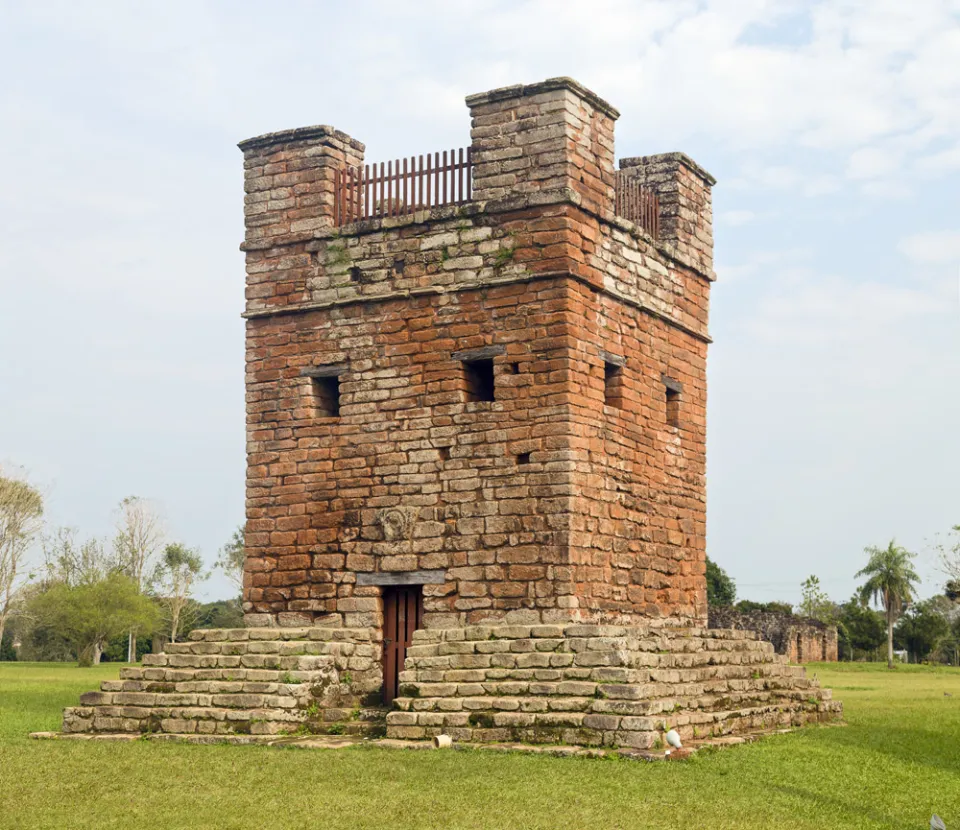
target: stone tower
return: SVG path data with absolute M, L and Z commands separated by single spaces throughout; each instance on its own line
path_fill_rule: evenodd
M 613 133 L 617 110 L 569 78 L 470 95 L 471 145 L 464 151 L 364 166 L 363 145 L 331 127 L 303 128 L 245 140 L 247 295 L 247 559 L 244 590 L 247 629 L 192 631 L 188 642 L 170 644 L 64 712 L 67 735 L 156 734 L 188 740 L 251 742 L 307 733 L 420 740 L 443 733 L 461 742 L 565 743 L 633 754 L 657 748 L 669 727 L 695 741 L 838 718 L 840 706 L 754 632 L 706 629 L 704 455 L 708 292 L 712 280 L 711 177 L 681 153 L 623 159 L 615 171 Z
M 402 200 L 399 175 L 394 193 L 346 195 L 341 170 L 363 164 L 363 145 L 336 129 L 320 126 L 274 133 L 244 141 L 247 284 L 247 567 L 243 603 L 250 624 L 380 626 L 386 587 L 415 585 L 426 629 L 489 622 L 630 621 L 661 619 L 684 624 L 705 623 L 705 426 L 708 295 L 712 276 L 711 176 L 681 153 L 623 159 L 615 170 L 613 107 L 570 78 L 468 96 L 472 124 L 466 192 L 461 168 L 459 199 Z M 633 208 L 642 201 L 648 206 L 644 223 Z

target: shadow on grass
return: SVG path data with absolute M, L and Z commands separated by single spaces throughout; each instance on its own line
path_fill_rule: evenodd
M 771 785 L 769 789 L 783 794 L 808 801 L 820 808 L 827 806 L 839 816 L 849 817 L 854 824 L 860 825 L 866 819 L 881 825 L 901 829 L 903 825 L 902 821 L 861 802 L 854 802 L 799 787 L 787 785 Z
M 953 751 L 945 751 L 943 735 L 929 729 L 925 730 L 901 727 L 890 724 L 874 727 L 847 727 L 840 729 L 824 730 L 819 739 L 822 743 L 849 751 L 871 751 L 883 754 L 900 762 L 913 763 L 954 773 L 960 768 L 960 748 L 952 747 Z

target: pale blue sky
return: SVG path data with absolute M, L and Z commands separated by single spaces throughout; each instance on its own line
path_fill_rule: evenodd
M 737 579 L 742 597 L 797 600 L 802 579 L 816 572 L 836 600 L 850 596 L 865 545 L 897 540 L 923 553 L 934 535 L 960 521 L 960 302 L 960 2 L 956 0 L 637 2 L 164 2 L 0 2 L 0 148 L 5 165 L 0 201 L 0 462 L 24 465 L 49 494 L 49 520 L 99 534 L 110 532 L 115 503 L 132 492 L 160 502 L 172 536 L 199 547 L 210 562 L 243 514 L 243 299 L 241 138 L 316 122 L 332 124 L 366 143 L 370 161 L 468 144 L 467 93 L 570 74 L 618 107 L 617 156 L 684 150 L 715 175 L 716 264 L 710 361 L 708 552 Z M 939 578 L 924 552 L 924 594 L 933 593 Z M 228 594 L 224 580 L 212 579 L 207 596 Z

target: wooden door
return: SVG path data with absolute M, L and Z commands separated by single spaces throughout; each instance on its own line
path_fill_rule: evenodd
M 398 694 L 399 674 L 403 669 L 407 647 L 411 644 L 414 631 L 421 626 L 422 616 L 422 589 L 418 586 L 399 586 L 384 589 L 383 598 L 384 626 L 383 673 L 383 698 L 385 703 L 391 703 Z

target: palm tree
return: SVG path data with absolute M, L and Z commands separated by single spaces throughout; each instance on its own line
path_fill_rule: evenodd
M 872 599 L 881 603 L 886 616 L 888 637 L 888 668 L 893 668 L 893 630 L 895 622 L 908 603 L 912 600 L 916 584 L 921 580 L 911 564 L 916 555 L 891 541 L 886 548 L 868 547 L 864 550 L 870 557 L 867 565 L 855 575 L 867 579 L 858 591 L 860 599 L 865 605 Z

